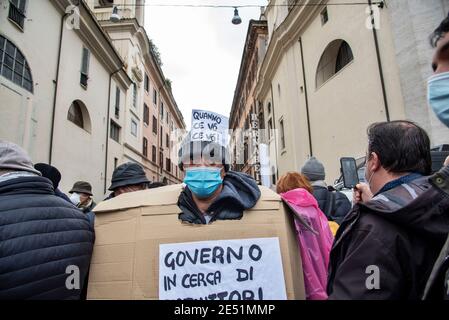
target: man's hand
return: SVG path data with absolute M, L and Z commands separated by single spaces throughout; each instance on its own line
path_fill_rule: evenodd
M 373 197 L 373 195 L 368 184 L 367 184 L 361 183 L 363 184 L 358 184 L 355 189 L 353 195 L 353 202 L 354 204 L 363 203 L 369 202 Z
M 449 166 L 449 156 L 448 156 L 445 161 L 444 164 L 444 166 Z

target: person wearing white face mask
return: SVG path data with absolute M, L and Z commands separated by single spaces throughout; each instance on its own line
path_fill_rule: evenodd
M 367 184 L 359 184 L 355 193 L 355 205 L 338 230 L 330 256 L 328 287 L 329 300 L 394 300 L 401 299 L 416 300 L 422 297 L 432 267 L 437 258 L 449 232 L 448 215 L 449 204 L 448 197 L 429 182 L 428 176 L 431 171 L 430 139 L 425 131 L 414 123 L 405 120 L 373 124 L 368 129 L 368 139 L 366 173 Z M 440 177 L 449 176 L 449 171 L 441 173 Z
M 93 194 L 92 193 L 92 187 L 89 182 L 79 181 L 74 184 L 72 188 L 69 192 L 71 194 L 69 198 L 74 205 L 80 209 L 85 213 L 91 212 L 96 205 L 92 198 Z

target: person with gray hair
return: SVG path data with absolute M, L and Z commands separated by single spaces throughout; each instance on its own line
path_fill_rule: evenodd
M 325 214 L 329 221 L 333 221 L 340 224 L 351 209 L 351 204 L 347 197 L 343 193 L 333 190 L 326 185 L 325 181 L 325 169 L 323 164 L 314 157 L 310 157 L 301 169 L 301 173 L 309 180 L 313 188 L 313 195 L 316 199 L 322 212 Z
M 94 237 L 94 230 L 93 226 L 87 217 L 69 202 L 55 195 L 53 183 L 34 168 L 31 160 L 24 150 L 15 144 L 6 141 L 0 140 L 0 273 L 0 300 L 7 299 L 19 300 L 26 299 L 38 300 L 82 299 L 93 249 Z M 79 275 L 72 286 L 67 286 L 67 278 L 76 274 Z M 78 271 L 67 274 L 67 270 L 74 270 Z
M 230 157 L 226 147 L 211 141 L 193 141 L 189 134 L 182 143 L 178 156 L 180 169 L 185 172 L 184 182 L 185 186 L 178 199 L 178 205 L 183 212 L 178 216 L 181 221 L 196 224 L 208 224 L 218 220 L 237 220 L 243 218 L 243 211 L 254 207 L 261 195 L 260 191 L 255 180 L 247 174 L 236 172 L 230 170 Z

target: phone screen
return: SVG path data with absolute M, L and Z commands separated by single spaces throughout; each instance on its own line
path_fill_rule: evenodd
M 357 170 L 356 160 L 353 158 L 342 158 L 341 161 L 341 165 L 343 177 L 344 185 L 345 188 L 351 189 L 355 188 L 359 181 Z

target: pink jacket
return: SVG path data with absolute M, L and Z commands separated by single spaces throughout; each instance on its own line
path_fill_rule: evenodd
M 297 240 L 301 254 L 306 295 L 307 300 L 326 300 L 328 297 L 326 292 L 328 272 L 329 256 L 333 241 L 333 237 L 326 217 L 320 209 L 316 200 L 309 192 L 304 189 L 296 189 L 280 195 L 282 198 L 292 210 L 295 215 L 295 225 L 297 233 Z

